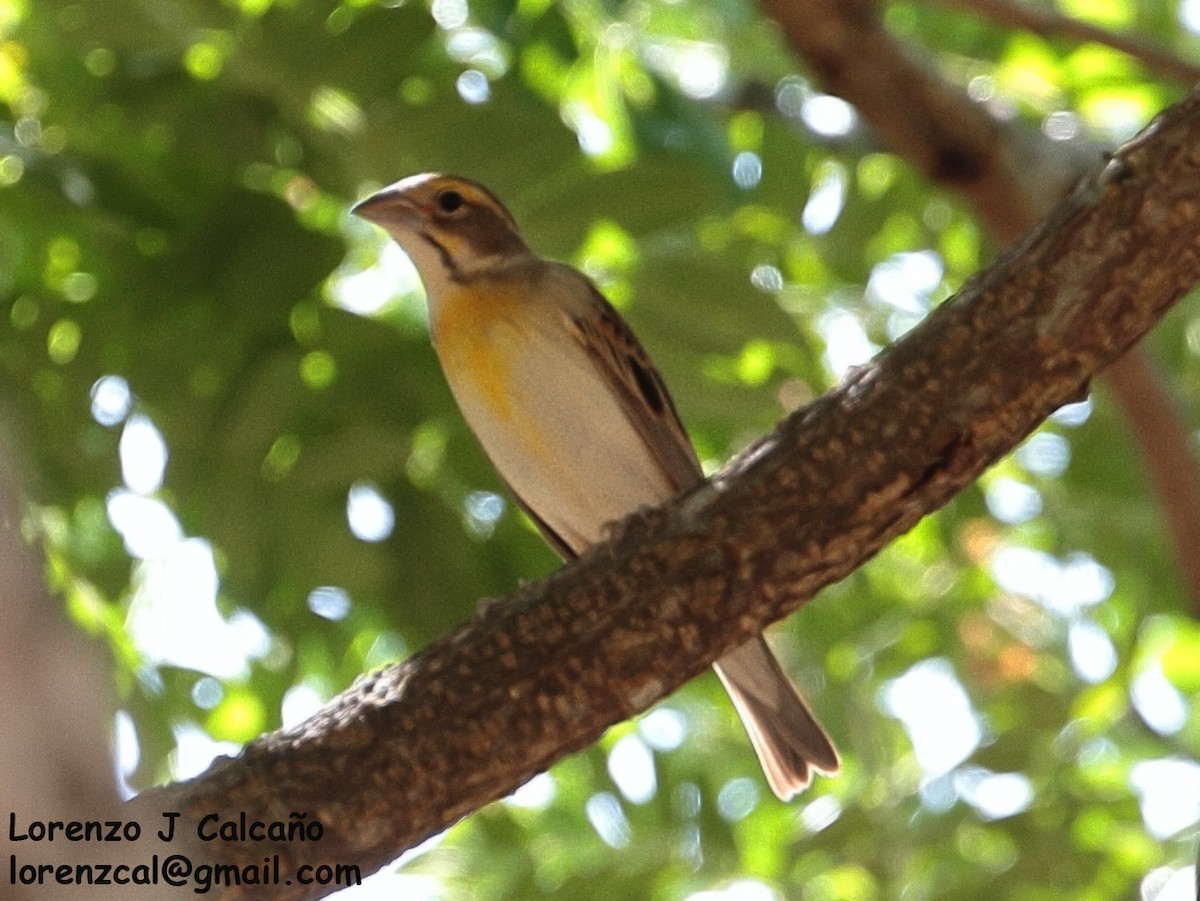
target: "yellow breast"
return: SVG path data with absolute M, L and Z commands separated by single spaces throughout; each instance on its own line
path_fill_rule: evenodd
M 509 285 L 492 283 L 485 288 L 456 286 L 439 297 L 431 307 L 431 331 L 435 348 L 452 389 L 461 403 L 470 395 L 484 401 L 492 417 L 501 420 L 512 420 L 514 375 L 524 350 L 523 345 L 530 340 L 532 329 L 526 320 L 532 311 L 526 299 Z

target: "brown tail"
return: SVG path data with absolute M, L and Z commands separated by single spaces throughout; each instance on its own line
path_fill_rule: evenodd
M 780 800 L 787 801 L 810 784 L 813 770 L 830 776 L 840 771 L 840 759 L 831 741 L 775 658 L 762 635 L 721 657 L 713 666 L 731 698 L 750 739 L 772 791 Z

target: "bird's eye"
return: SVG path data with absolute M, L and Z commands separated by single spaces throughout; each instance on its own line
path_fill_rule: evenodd
M 464 199 L 460 193 L 454 190 L 446 190 L 439 194 L 436 201 L 438 206 L 442 212 L 450 214 L 454 213 L 463 207 Z

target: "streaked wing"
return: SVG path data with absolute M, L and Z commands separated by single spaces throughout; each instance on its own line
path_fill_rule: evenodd
M 774 793 L 785 801 L 810 783 L 812 770 L 835 774 L 841 765 L 833 745 L 761 635 L 727 653 L 714 664 L 735 705 Z M 645 443 L 669 483 L 683 491 L 703 478 L 695 453 L 658 372 L 626 324 L 597 293 L 601 316 L 591 319 L 575 316 L 569 320 L 572 331 L 595 361 L 619 399 L 621 408 Z M 554 542 L 543 523 L 541 529 Z
M 630 422 L 645 442 L 669 483 L 679 492 L 702 481 L 703 475 L 697 457 L 661 376 L 628 326 L 612 306 L 588 283 L 601 314 L 595 319 L 569 312 L 569 329 L 594 361 L 611 386 Z

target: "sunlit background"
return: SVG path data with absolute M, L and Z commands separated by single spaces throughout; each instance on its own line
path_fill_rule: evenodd
M 0 259 L 2 392 L 33 461 L 27 535 L 47 551 L 49 580 L 81 627 L 109 645 L 124 706 L 115 716 L 116 774 L 127 796 L 157 780 L 190 777 L 267 729 L 300 723 L 359 673 L 397 660 L 468 615 L 479 596 L 500 596 L 555 565 L 499 487 L 455 413 L 425 342 L 422 286 L 402 251 L 346 212 L 351 200 L 406 172 L 447 167 L 488 180 L 511 204 L 534 247 L 584 269 L 630 317 L 663 369 L 710 472 L 751 439 L 905 334 L 996 251 L 967 211 L 875 144 L 852 106 L 817 89 L 752 5 L 703 2 L 522 3 L 108 2 L 0 3 Z M 529 897 L 529 893 L 620 894 L 701 899 L 968 897 L 1008 879 L 1012 896 L 1044 882 L 1062 897 L 1179 901 L 1196 895 L 1192 849 L 1200 816 L 1200 722 L 1192 696 L 1200 683 L 1200 633 L 1173 572 L 1160 521 L 1104 389 L 1058 413 L 972 489 L 775 634 L 783 658 L 813 693 L 846 758 L 846 771 L 786 807 L 772 800 L 712 679 L 701 680 L 473 819 L 428 841 L 344 898 Z M 1130 136 L 1179 91 L 1112 50 L 994 28 L 940 9 L 888 4 L 891 30 L 920 45 L 971 100 L 1040 141 L 1110 145 Z M 1134 28 L 1199 59 L 1200 3 L 1114 3 L 1061 8 L 1110 28 Z M 1200 315 L 1190 302 L 1149 342 L 1196 422 Z

